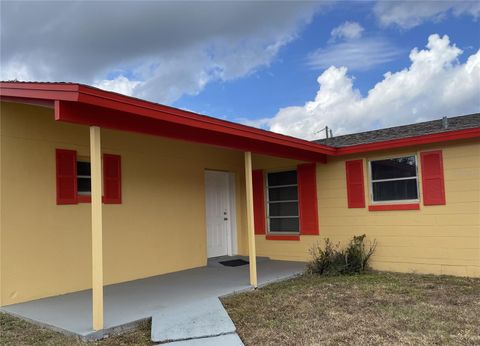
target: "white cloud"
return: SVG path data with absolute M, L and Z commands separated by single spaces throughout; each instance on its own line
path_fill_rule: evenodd
M 383 80 L 378 83 L 364 97 L 353 85 L 353 78 L 349 76 L 345 67 L 330 67 L 318 77 L 319 89 L 314 100 L 308 102 L 303 106 L 294 106 L 281 109 L 270 121 L 270 130 L 306 139 L 314 139 L 318 137 L 315 133 L 327 125 L 333 129 L 335 135 L 369 130 L 375 128 L 394 126 L 448 116 L 461 115 L 480 111 L 480 50 L 469 56 L 466 62 L 462 64 L 457 60 L 462 51 L 449 41 L 448 37 L 435 34 L 428 37 L 428 43 L 423 50 L 413 49 L 410 53 L 411 66 L 398 72 L 386 72 Z
M 0 53 L 0 78 L 7 79 L 50 81 L 70 81 L 91 84 L 117 91 L 132 93 L 136 96 L 159 102 L 171 103 L 186 94 L 197 95 L 209 82 L 230 80 L 250 74 L 270 64 L 282 47 L 297 37 L 298 32 L 310 21 L 320 4 L 307 2 L 273 2 L 131 1 L 110 2 L 87 1 L 21 2 L 0 1 L 0 31 L 2 46 Z M 113 71 L 124 71 L 129 80 L 121 79 L 109 80 L 108 76 Z M 135 79 L 143 82 L 139 84 L 132 84 Z
M 126 77 L 121 75 L 113 79 L 108 79 L 97 81 L 92 85 L 102 89 L 119 93 L 130 96 L 134 94 L 134 89 L 142 83 L 139 81 L 131 81 Z
M 445 0 L 443 1 L 378 1 L 374 8 L 374 12 L 381 24 L 385 26 L 394 25 L 407 29 L 417 26 L 426 21 L 439 21 L 446 17 L 451 12 L 454 16 L 467 15 L 473 16 L 476 20 L 480 15 L 480 1 L 465 1 L 459 0 L 449 1 Z
M 401 50 L 382 37 L 372 37 L 370 38 L 365 38 L 334 44 L 330 44 L 310 54 L 307 58 L 307 65 L 314 69 L 325 69 L 333 65 L 347 67 L 352 70 L 367 70 L 379 64 L 383 64 L 393 60 L 399 56 Z
M 331 33 L 332 40 L 341 39 L 357 39 L 361 37 L 364 30 L 364 28 L 359 24 L 360 23 L 347 21 L 332 30 Z

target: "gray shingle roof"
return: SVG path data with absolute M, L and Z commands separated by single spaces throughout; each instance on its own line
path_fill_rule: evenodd
M 430 134 L 440 133 L 464 129 L 475 128 L 480 127 L 480 113 L 473 114 L 448 118 L 448 127 L 445 128 L 441 119 L 413 124 L 388 128 L 352 134 L 317 140 L 313 142 L 338 148 L 362 144 L 366 144 L 390 140 L 407 138 Z

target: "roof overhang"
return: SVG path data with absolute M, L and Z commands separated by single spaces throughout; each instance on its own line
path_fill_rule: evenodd
M 326 162 L 326 156 L 335 154 L 334 148 L 287 136 L 182 110 L 118 94 L 79 84 L 55 83 L 31 83 L 1 82 L 0 95 L 5 100 L 29 103 L 52 101 L 55 109 L 55 120 L 79 124 L 140 133 L 214 145 L 234 149 L 304 161 L 319 162 Z
M 419 136 L 336 148 L 247 126 L 131 97 L 80 84 L 58 83 L 0 82 L 0 96 L 1 100 L 51 107 L 55 108 L 55 120 L 72 123 L 159 136 L 200 143 L 286 158 L 312 162 L 326 162 L 327 156 L 347 155 L 434 143 L 473 138 L 480 138 L 480 127 Z
M 349 146 L 336 149 L 336 155 L 349 155 L 353 154 L 385 150 L 429 144 L 434 143 L 445 142 L 457 140 L 476 138 L 480 138 L 480 127 L 472 128 L 456 130 L 438 133 L 429 134 L 411 137 L 363 144 Z

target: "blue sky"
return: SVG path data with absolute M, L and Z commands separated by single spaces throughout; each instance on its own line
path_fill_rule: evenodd
M 460 62 L 465 62 L 469 55 L 480 49 L 480 22 L 467 14 L 456 17 L 449 15 L 445 19 L 434 22 L 428 21 L 408 30 L 397 26 L 381 27 L 371 12 L 372 3 L 355 4 L 345 2 L 316 14 L 312 22 L 305 27 L 294 41 L 283 47 L 271 65 L 249 75 L 232 81 L 211 83 L 198 95 L 185 95 L 173 103 L 174 106 L 235 121 L 240 119 L 255 119 L 274 116 L 280 108 L 303 104 L 312 98 L 318 90 L 317 77 L 323 70 L 309 68 L 306 63 L 306 57 L 318 48 L 328 47 L 331 30 L 347 21 L 359 23 L 365 30 L 363 35 L 384 38 L 399 50 L 398 56 L 390 61 L 372 67 L 367 70 L 354 70 L 350 73 L 355 77 L 355 86 L 364 95 L 378 82 L 383 79 L 383 74 L 389 71 L 398 71 L 410 66 L 409 53 L 415 47 L 423 48 L 430 34 L 448 35 L 451 41 L 465 52 L 459 57 Z
M 277 2 L 231 1 L 213 2 L 191 1 L 52 2 L 0 1 L 1 28 L 0 77 L 4 80 L 66 81 L 83 83 L 165 104 L 302 138 L 313 139 L 321 136 L 319 131 L 327 125 L 338 135 L 480 111 L 480 1 L 379 1 Z

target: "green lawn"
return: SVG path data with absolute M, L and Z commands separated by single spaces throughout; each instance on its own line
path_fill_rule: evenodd
M 474 279 L 407 274 L 375 273 L 357 276 L 333 277 L 304 276 L 262 288 L 255 291 L 228 297 L 222 300 L 238 329 L 239 334 L 246 345 L 337 345 L 341 344 L 360 345 L 430 345 L 434 344 L 471 345 L 480 345 L 480 279 Z M 0 313 L 0 345 L 86 345 L 76 340 Z M 149 345 L 150 330 L 147 322 L 138 329 L 87 345 Z

